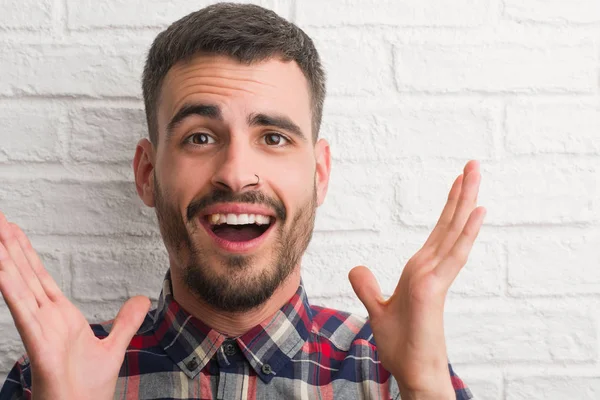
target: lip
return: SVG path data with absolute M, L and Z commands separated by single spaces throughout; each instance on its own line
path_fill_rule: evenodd
M 268 207 L 256 204 L 238 203 L 227 203 L 225 204 L 216 204 L 212 206 L 207 207 L 201 215 L 201 217 L 205 217 L 209 215 L 216 214 L 257 214 L 264 215 L 272 217 L 276 217 L 275 213 Z
M 264 206 L 249 204 L 240 204 L 233 203 L 229 204 L 216 205 L 209 207 L 198 217 L 205 230 L 218 247 L 226 252 L 239 254 L 250 253 L 256 249 L 267 239 L 274 227 L 277 221 L 276 219 L 262 235 L 254 239 L 243 242 L 234 242 L 223 239 L 219 237 L 212 231 L 211 226 L 206 217 L 212 214 L 226 214 L 230 213 L 237 214 L 255 214 L 266 215 L 272 218 L 276 218 L 274 212 L 270 209 Z

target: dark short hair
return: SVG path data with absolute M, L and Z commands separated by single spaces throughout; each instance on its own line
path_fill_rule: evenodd
M 153 144 L 158 145 L 157 105 L 163 80 L 171 67 L 180 61 L 188 60 L 199 54 L 225 55 L 246 64 L 264 61 L 276 57 L 286 61 L 295 61 L 301 69 L 309 84 L 311 99 L 312 121 L 312 137 L 316 141 L 321 123 L 323 106 L 325 95 L 325 76 L 318 53 L 310 37 L 298 27 L 279 16 L 273 11 L 251 4 L 217 3 L 190 14 L 175 22 L 157 36 L 149 51 L 144 69 L 142 87 L 150 140 Z

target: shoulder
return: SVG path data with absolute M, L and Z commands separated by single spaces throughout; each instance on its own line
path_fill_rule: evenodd
M 371 329 L 368 319 L 362 316 L 339 310 L 318 306 L 311 306 L 311 310 L 313 315 L 311 332 L 321 338 L 325 339 L 340 350 L 349 351 L 352 347 L 357 345 L 370 347 L 374 352 L 376 348 Z
M 310 306 L 313 314 L 312 332 L 329 341 L 338 348 L 344 350 L 348 350 L 354 345 L 370 345 L 375 351 L 375 343 L 373 340 L 371 328 L 368 320 L 366 317 L 344 311 L 318 306 Z

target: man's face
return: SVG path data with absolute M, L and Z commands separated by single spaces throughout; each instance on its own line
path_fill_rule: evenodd
M 312 141 L 310 99 L 307 82 L 297 64 L 274 59 L 246 66 L 224 56 L 198 56 L 190 61 L 174 65 L 165 78 L 158 107 L 159 140 L 156 147 L 152 181 L 155 207 L 162 235 L 170 255 L 172 266 L 190 291 L 212 306 L 225 311 L 244 311 L 264 303 L 299 264 L 312 235 L 316 206 L 321 203 L 325 194 L 329 172 L 329 156 L 327 144 L 322 140 L 315 145 Z

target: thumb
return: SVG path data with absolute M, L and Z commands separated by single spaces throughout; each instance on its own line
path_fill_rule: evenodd
M 149 299 L 144 296 L 135 296 L 127 301 L 122 307 L 116 317 L 109 335 L 107 339 L 111 342 L 111 347 L 120 353 L 124 354 L 132 338 L 138 330 L 145 318 L 151 304 Z
M 355 293 L 367 310 L 371 319 L 377 318 L 382 313 L 382 303 L 384 302 L 378 282 L 372 272 L 366 266 L 357 266 L 350 271 L 348 277 Z

